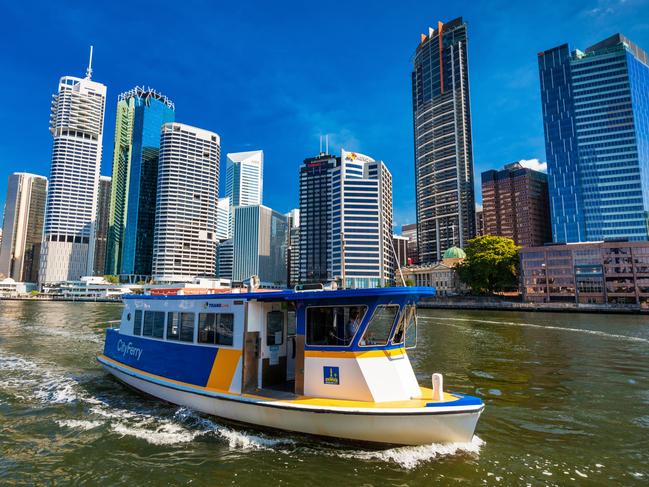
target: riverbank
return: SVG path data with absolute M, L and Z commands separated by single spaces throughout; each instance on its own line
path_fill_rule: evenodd
M 504 311 L 584 313 L 617 314 L 632 314 L 649 315 L 649 308 L 641 308 L 637 306 L 623 306 L 565 303 L 535 303 L 515 301 L 495 298 L 462 296 L 464 297 L 443 297 L 424 300 L 417 306 L 423 309 L 458 309 Z M 0 301 L 62 302 L 99 303 L 121 303 L 121 299 L 109 298 L 94 298 L 80 297 L 76 298 L 64 297 L 28 297 L 0 297 Z
M 418 304 L 418 308 L 433 309 L 459 309 L 480 310 L 530 312 L 555 312 L 578 313 L 619 314 L 634 314 L 649 315 L 649 308 L 643 308 L 633 305 L 624 306 L 568 303 L 538 303 L 502 300 L 496 298 L 474 297 L 467 297 L 457 298 L 446 298 L 426 299 Z

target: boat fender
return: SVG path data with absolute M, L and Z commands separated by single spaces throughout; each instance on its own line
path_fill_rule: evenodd
M 444 401 L 443 384 L 443 378 L 442 374 L 438 373 L 434 373 L 432 376 L 433 396 L 433 401 Z

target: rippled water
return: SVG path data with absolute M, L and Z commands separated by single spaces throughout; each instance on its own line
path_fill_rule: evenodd
M 426 485 L 432 482 L 499 485 L 647 485 L 649 481 L 649 317 L 631 316 L 429 310 L 421 313 L 418 348 L 410 354 L 421 384 L 429 384 L 431 372 L 444 372 L 446 389 L 481 396 L 487 405 L 472 443 L 383 449 L 373 449 L 235 425 L 137 395 L 114 381 L 98 366 L 94 356 L 101 350 L 105 321 L 119 318 L 120 305 L 95 303 L 4 302 L 0 302 L 0 484 L 98 483 L 144 485 L 176 484 L 211 485 L 235 484 L 240 485 Z

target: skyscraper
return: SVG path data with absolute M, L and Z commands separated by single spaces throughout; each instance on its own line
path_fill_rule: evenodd
M 649 232 L 649 67 L 646 53 L 621 34 L 616 34 L 582 51 L 571 51 L 567 44 L 539 53 L 538 58 L 548 171 L 553 242 L 580 242 L 613 239 L 648 240 Z
M 153 276 L 155 280 L 167 282 L 186 282 L 198 277 L 213 277 L 215 273 L 216 254 L 217 200 L 219 181 L 220 136 L 213 132 L 179 123 L 168 123 L 162 126 L 161 133 L 154 240 L 153 263 Z
M 322 153 L 316 157 L 305 159 L 300 169 L 300 230 L 299 235 L 300 283 L 325 283 L 332 280 L 331 255 L 332 195 L 332 171 L 340 165 L 340 159 L 331 155 Z
M 385 286 L 393 280 L 395 257 L 392 247 L 392 220 L 393 216 L 392 197 L 392 176 L 382 161 L 377 161 L 363 154 L 341 150 L 341 163 L 332 173 L 332 195 L 331 258 L 332 276 L 341 277 L 346 288 L 363 288 Z
M 413 113 L 415 148 L 415 168 L 419 259 L 424 263 L 441 260 L 444 251 L 453 246 L 463 247 L 475 234 L 475 204 L 467 48 L 467 27 L 461 17 L 446 23 L 438 22 L 437 29 L 429 28 L 428 35 L 423 34 L 415 53 L 412 75 Z
M 85 275 L 91 275 L 94 262 L 94 239 L 103 133 L 106 86 L 91 80 L 92 69 L 90 62 L 85 79 L 68 76 L 60 78 L 58 93 L 53 96 L 51 107 L 50 130 L 53 137 L 52 161 L 47 198 L 43 240 L 41 251 L 39 281 L 45 283 L 69 280 L 76 280 Z
M 234 206 L 234 237 L 233 241 L 234 249 L 232 280 L 237 281 L 243 281 L 254 275 L 258 276 L 263 287 L 286 287 L 286 253 L 288 226 L 287 216 L 262 205 L 253 206 Z
M 551 241 L 551 236 L 549 212 L 547 174 L 523 167 L 519 162 L 506 165 L 501 171 L 491 170 L 482 173 L 482 189 L 483 205 L 482 216 L 485 235 L 492 235 L 508 237 L 513 239 L 517 245 L 524 247 L 539 246 Z
M 96 234 L 95 238 L 94 275 L 102 276 L 106 274 L 105 269 L 106 257 L 107 235 L 108 235 L 111 193 L 111 177 L 104 176 L 100 176 L 97 212 Z
M 300 209 L 292 209 L 287 215 L 289 231 L 288 238 L 288 243 L 286 259 L 287 269 L 287 285 L 289 288 L 293 288 L 300 283 L 300 244 L 299 240 L 300 224 Z
M 232 280 L 233 264 L 233 239 L 228 239 L 220 242 L 217 246 L 216 275 L 218 278 Z
M 231 228 L 230 230 L 231 219 L 230 215 L 231 211 L 230 198 L 226 197 L 224 198 L 219 198 L 217 206 L 217 240 L 220 241 L 226 240 L 231 237 Z
M 262 203 L 263 187 L 263 150 L 256 150 L 247 152 L 231 153 L 227 153 L 226 180 L 226 196 L 230 198 L 230 202 L 231 206 L 238 206 L 259 205 Z
M 409 259 L 408 265 L 416 264 L 419 263 L 418 253 L 417 236 L 417 224 L 404 224 L 401 228 L 401 236 L 408 238 L 407 258 Z
M 152 89 L 138 86 L 118 96 L 112 176 L 113 182 L 111 197 L 106 263 L 106 272 L 110 274 L 122 274 L 151 275 L 157 180 L 161 128 L 163 124 L 175 121 L 175 104 L 165 96 Z
M 7 193 L 4 211 L 4 218 L 2 230 L 3 239 L 0 245 L 0 277 L 8 277 L 20 282 L 36 282 L 38 278 L 38 273 L 47 188 L 47 181 L 46 177 L 25 173 L 12 173 L 8 179 Z

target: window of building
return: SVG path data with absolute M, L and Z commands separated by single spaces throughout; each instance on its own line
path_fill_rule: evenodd
M 332 306 L 328 307 L 307 307 L 306 340 L 307 345 L 322 346 L 348 346 L 352 341 L 360 325 L 367 310 L 367 306 Z
M 165 313 L 162 311 L 144 311 L 144 320 L 142 330 L 142 336 L 150 336 L 156 338 L 164 338 L 164 327 Z
M 233 342 L 234 315 L 230 313 L 200 313 L 198 321 L 198 343 L 232 346 Z
M 142 317 L 143 313 L 142 310 L 136 310 L 135 312 L 135 316 L 133 330 L 133 334 L 136 335 L 141 335 L 142 333 Z
M 363 346 L 386 345 L 399 310 L 399 305 L 380 305 L 375 310 L 366 328 L 360 343 Z

